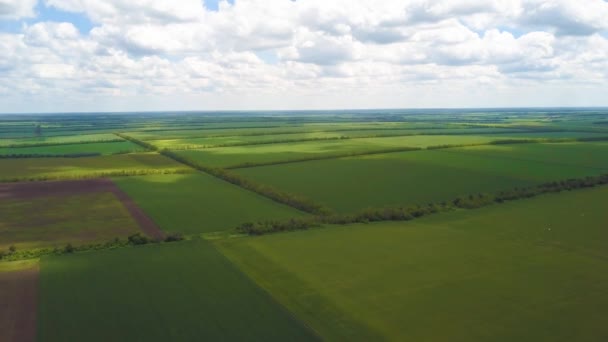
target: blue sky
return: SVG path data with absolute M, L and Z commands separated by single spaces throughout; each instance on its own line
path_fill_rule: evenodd
M 0 0 L 0 111 L 11 112 L 114 110 L 291 109 L 407 107 L 605 106 L 608 80 L 608 2 L 601 0 L 493 0 L 474 2 L 467 0 L 298 0 L 229 0 L 179 0 Z

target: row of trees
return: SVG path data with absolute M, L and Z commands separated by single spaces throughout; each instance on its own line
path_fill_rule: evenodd
M 158 149 L 155 145 L 151 144 L 121 133 L 113 133 L 117 136 L 123 139 L 131 142 L 138 145 L 151 151 L 158 151 Z
M 332 212 L 329 209 L 301 196 L 297 196 L 284 191 L 279 190 L 273 187 L 254 182 L 228 170 L 216 168 L 207 167 L 189 159 L 167 150 L 164 150 L 160 153 L 166 156 L 200 171 L 210 174 L 225 181 L 252 191 L 269 198 L 277 202 L 282 203 L 312 214 L 321 215 L 327 215 Z
M 308 229 L 326 224 L 341 224 L 364 223 L 382 221 L 407 221 L 437 213 L 459 209 L 473 209 L 504 202 L 534 197 L 539 195 L 592 187 L 608 184 L 608 173 L 600 176 L 549 182 L 536 186 L 516 188 L 507 191 L 503 191 L 493 194 L 478 194 L 459 197 L 449 202 L 433 203 L 423 205 L 404 207 L 374 208 L 367 209 L 355 214 L 336 214 L 306 218 L 292 219 L 284 221 L 271 221 L 249 222 L 240 225 L 235 229 L 241 233 L 251 235 L 261 235 L 271 233 Z
M 100 250 L 142 245 L 150 244 L 167 243 L 175 242 L 184 240 L 183 236 L 177 233 L 168 235 L 163 239 L 153 239 L 139 233 L 135 233 L 124 240 L 117 238 L 103 243 L 87 244 L 74 246 L 72 243 L 68 243 L 63 247 L 46 248 L 30 250 L 19 250 L 13 245 L 6 251 L 0 251 L 0 260 L 4 260 L 11 261 L 31 259 L 47 255 L 59 255 L 92 250 Z

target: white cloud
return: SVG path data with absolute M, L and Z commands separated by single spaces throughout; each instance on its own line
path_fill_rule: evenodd
M 607 104 L 599 91 L 608 87 L 608 39 L 600 33 L 608 28 L 608 2 L 600 0 L 491 0 L 482 2 L 470 0 L 331 0 L 238 0 L 233 4 L 221 0 L 218 12 L 207 10 L 199 0 L 170 1 L 166 0 L 43 0 L 45 5 L 89 17 L 95 27 L 84 34 L 71 23 L 50 22 L 42 16 L 32 24 L 23 24 L 22 32 L 0 34 L 0 107 L 21 110 L 25 106 L 34 111 L 38 102 L 62 110 L 103 104 L 117 109 L 185 109 L 284 107 L 363 107 L 480 105 L 480 94 L 501 106 L 501 95 L 513 99 L 515 94 L 537 87 L 541 93 L 559 92 L 562 96 L 546 97 L 564 101 L 563 93 L 585 88 L 594 98 L 591 104 Z M 14 18 L 32 15 L 35 1 L 0 1 L 0 16 Z M 522 93 L 522 102 L 511 105 L 531 104 L 530 98 Z
M 0 0 L 0 20 L 5 19 L 17 19 L 25 17 L 34 17 L 34 8 L 38 0 Z

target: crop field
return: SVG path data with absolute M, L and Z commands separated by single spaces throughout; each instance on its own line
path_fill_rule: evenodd
M 461 149 L 452 149 L 381 154 L 376 155 L 249 168 L 234 170 L 244 177 L 294 193 L 303 195 L 342 212 L 349 212 L 371 207 L 421 204 L 449 200 L 472 194 L 493 192 L 550 181 L 593 175 L 608 171 L 608 167 L 600 168 L 589 167 L 583 163 L 577 164 L 580 160 L 595 160 L 591 154 L 608 153 L 608 145 L 595 145 L 579 144 L 578 153 L 570 153 L 573 145 L 565 144 L 546 145 L 542 144 L 517 144 L 510 147 L 486 146 Z M 546 159 L 519 158 L 519 150 L 543 155 Z M 492 151 L 502 149 L 506 152 L 488 157 L 475 151 Z M 551 162 L 549 155 L 554 155 Z
M 186 172 L 190 169 L 172 160 L 157 154 L 132 154 L 75 158 L 36 158 L 0 159 L 0 180 L 41 179 L 58 179 L 89 178 L 122 173 L 165 173 Z
M 545 108 L 541 109 L 451 109 L 242 112 L 100 113 L 0 115 L 0 341 L 383 341 L 608 341 L 608 147 L 608 110 L 599 108 Z
M 304 142 L 230 147 L 196 150 L 177 151 L 179 154 L 196 161 L 206 166 L 214 167 L 235 168 L 251 165 L 262 164 L 270 164 L 280 162 L 327 156 L 338 155 L 403 148 L 423 148 L 436 145 L 457 144 L 476 144 L 487 143 L 498 139 L 494 137 L 459 135 L 437 135 L 427 136 L 414 136 L 355 139 Z
M 40 299 L 38 327 L 38 339 L 45 341 L 107 341 L 119 339 L 126 341 L 148 341 L 203 340 L 207 341 L 236 340 L 302 341 L 315 339 L 315 335 L 278 305 L 274 300 L 245 276 L 211 245 L 203 241 L 190 241 L 177 246 L 165 245 L 126 249 L 62 257 L 43 258 L 41 262 Z
M 4 148 L 0 147 L 0 155 L 66 155 L 91 154 L 109 155 L 114 154 L 137 152 L 142 152 L 144 151 L 142 147 L 127 141 L 121 141 L 117 142 L 94 143 L 76 144 L 52 145 L 48 146 L 26 147 Z
M 0 341 L 32 341 L 35 337 L 37 299 L 38 295 L 38 274 L 39 270 L 37 261 L 20 261 L 16 262 L 10 262 L 0 263 L 0 304 Z
M 113 184 L 107 181 L 72 181 L 70 182 L 48 182 L 34 187 L 29 184 L 18 184 L 0 185 L 0 215 L 3 219 L 0 223 L 0 249 L 7 249 L 11 244 L 19 249 L 50 247 L 62 247 L 69 243 L 77 246 L 84 243 L 105 242 L 118 238 L 124 238 L 141 230 L 139 225 L 121 199 L 120 194 Z
M 188 234 L 198 234 L 229 230 L 244 222 L 268 219 L 285 219 L 301 217 L 305 214 L 290 207 L 276 203 L 266 198 L 213 177 L 202 173 L 182 175 L 160 175 L 114 178 L 117 185 L 133 198 L 138 205 L 151 215 L 164 231 Z
M 338 227 L 221 242 L 221 249 L 254 279 L 328 340 L 372 339 L 465 341 L 476 340 L 511 341 L 598 341 L 607 337 L 608 273 L 607 251 L 608 233 L 604 227 L 608 219 L 608 190 L 604 188 L 548 196 L 470 211 L 448 213 L 410 223 L 384 223 Z
M 76 134 L 79 132 L 75 132 L 73 135 L 50 136 L 44 136 L 18 139 L 12 138 L 4 138 L 0 139 L 0 147 L 13 146 L 33 145 L 48 144 L 63 144 L 68 143 L 91 142 L 98 142 L 120 140 L 116 135 L 108 133 L 96 134 Z

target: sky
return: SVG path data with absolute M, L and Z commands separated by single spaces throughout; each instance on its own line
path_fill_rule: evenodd
M 47 112 L 302 109 L 506 107 L 608 106 L 608 0 L 598 0 L 212 0 L 0 0 L 0 113 Z

